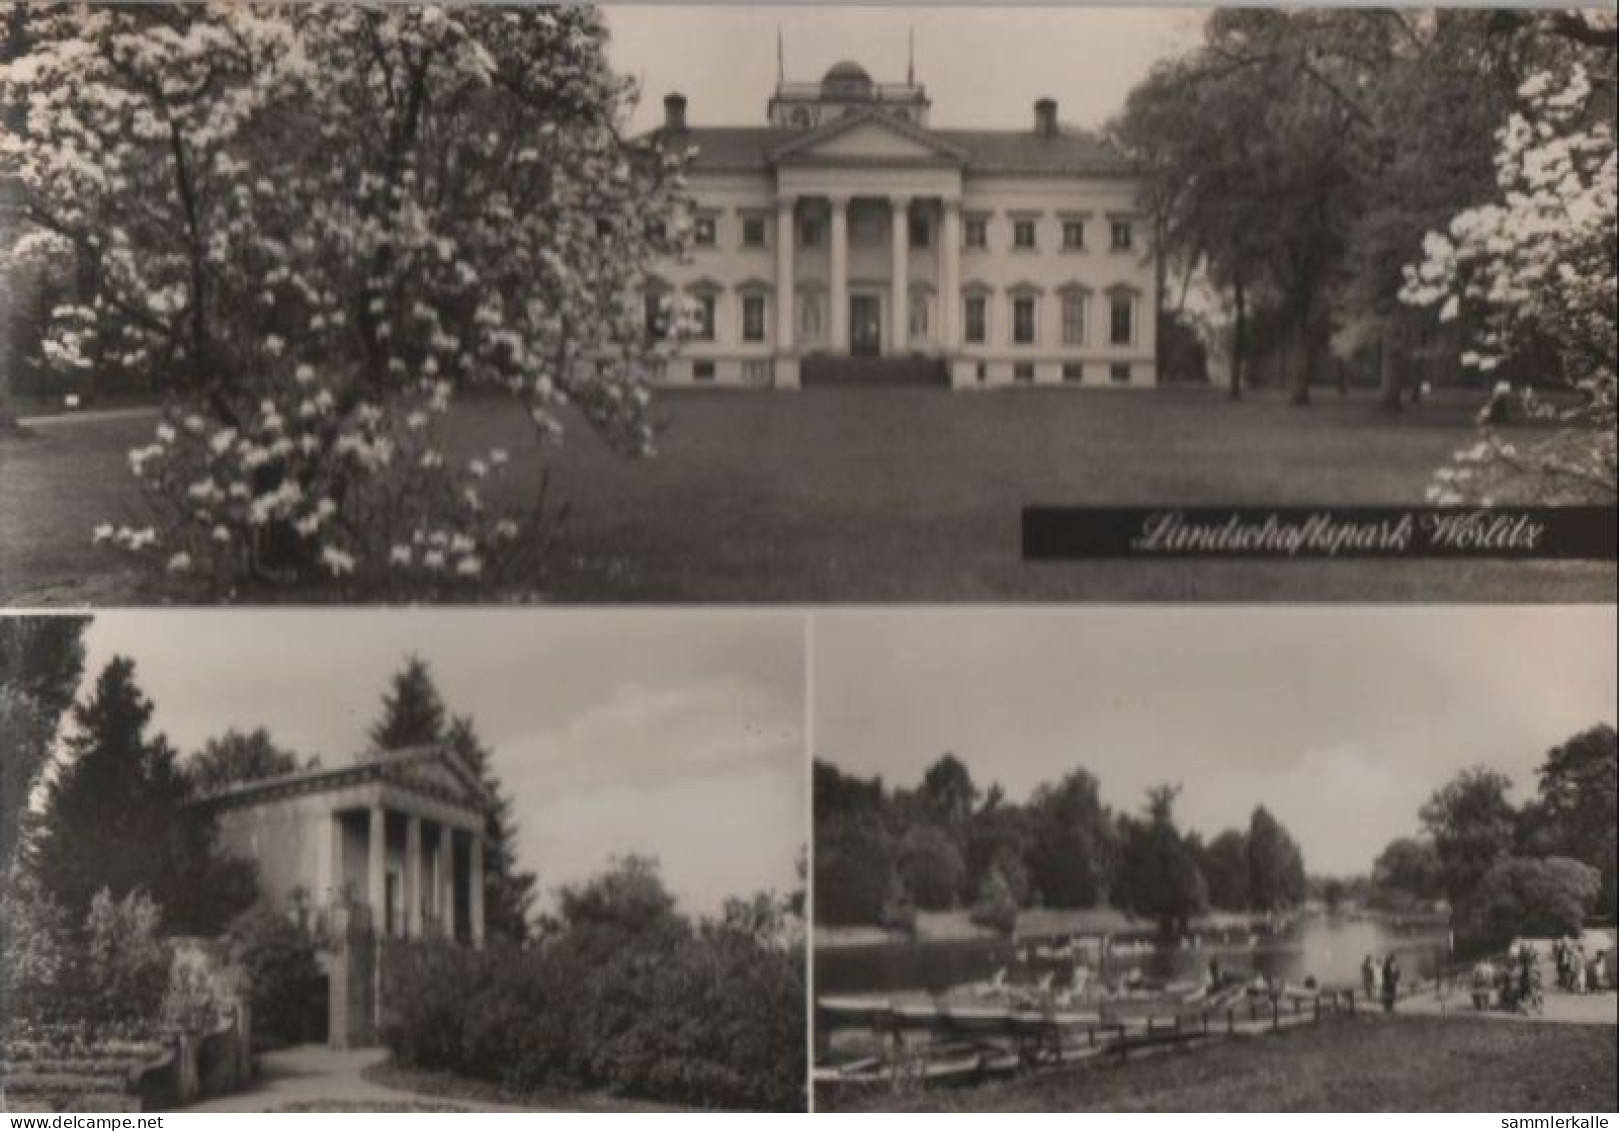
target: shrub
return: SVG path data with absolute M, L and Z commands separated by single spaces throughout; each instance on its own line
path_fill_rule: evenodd
M 255 1039 L 272 1045 L 295 1043 L 312 1035 L 314 1006 L 322 978 L 312 937 L 287 917 L 263 907 L 248 911 L 233 924 L 230 934 L 234 956 L 248 977 Z
M 562 926 L 552 938 L 526 948 L 497 943 L 479 952 L 436 941 L 391 945 L 385 954 L 385 993 L 389 1006 L 382 1037 L 401 1066 L 446 1071 L 522 1090 L 604 1088 L 623 1095 L 712 1107 L 799 1111 L 803 1107 L 804 997 L 801 950 L 770 946 L 749 932 L 720 924 L 695 931 L 663 922 L 604 951 L 597 931 Z
M 83 1001 L 88 1019 L 98 1021 L 133 1021 L 158 1017 L 168 987 L 172 954 L 159 932 L 162 910 L 142 891 L 134 891 L 115 901 L 105 887 L 94 896 L 85 925 L 85 950 L 82 971 Z

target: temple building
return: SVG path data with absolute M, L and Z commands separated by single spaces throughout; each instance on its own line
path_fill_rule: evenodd
M 935 382 L 961 388 L 1020 384 L 1140 388 L 1155 384 L 1155 260 L 1131 165 L 1094 135 L 1061 125 L 1055 101 L 1040 99 L 1024 129 L 977 130 L 934 128 L 926 89 L 918 83 L 877 83 L 855 62 L 835 64 L 819 83 L 781 82 L 768 104 L 767 126 L 711 127 L 694 124 L 683 95 L 669 94 L 657 141 L 689 153 L 688 182 L 695 204 L 690 253 L 665 269 L 645 304 L 648 333 L 668 333 L 667 311 L 687 310 L 683 345 L 662 376 L 669 385 L 733 384 L 790 388 L 814 384 Z
M 321 961 L 328 978 L 328 1032 L 334 1047 L 374 1044 L 382 1009 L 377 949 L 387 939 L 443 938 L 480 946 L 484 937 L 484 845 L 489 799 L 476 774 L 449 749 L 434 746 L 375 753 L 338 768 L 319 768 L 237 784 L 199 799 L 217 818 L 221 849 L 257 864 L 261 895 L 269 905 L 296 919 L 321 942 Z

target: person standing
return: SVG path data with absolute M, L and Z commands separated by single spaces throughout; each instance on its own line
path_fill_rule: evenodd
M 1397 999 L 1400 970 L 1395 955 L 1391 952 L 1384 961 L 1382 973 L 1382 993 L 1385 1012 L 1393 1013 Z
M 1362 982 L 1365 998 L 1369 1004 L 1376 1000 L 1377 978 L 1377 966 L 1372 955 L 1368 953 L 1364 958 L 1361 968 Z

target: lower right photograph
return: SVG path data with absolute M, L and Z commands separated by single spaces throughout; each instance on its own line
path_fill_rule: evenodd
M 1615 931 L 1619 902 L 1619 751 L 1613 606 L 1178 607 L 822 612 L 812 622 L 814 1108 L 818 1111 L 1423 1111 L 1608 1110 L 1619 1087 Z

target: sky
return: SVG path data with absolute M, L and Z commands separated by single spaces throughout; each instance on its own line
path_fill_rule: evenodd
M 1033 101 L 1048 96 L 1057 99 L 1064 123 L 1097 128 L 1122 109 L 1125 97 L 1156 60 L 1197 43 L 1204 13 L 1189 9 L 1092 9 L 1008 6 L 910 7 L 639 5 L 608 5 L 609 61 L 617 71 L 639 80 L 643 96 L 632 123 L 638 131 L 661 122 L 663 96 L 674 91 L 686 94 L 691 125 L 762 125 L 777 81 L 777 33 L 780 29 L 788 81 L 816 82 L 839 59 L 857 60 L 879 82 L 905 81 L 908 37 L 914 30 L 916 75 L 933 100 L 931 124 L 941 128 L 1032 128 Z
M 1535 791 L 1534 771 L 1551 747 L 1586 727 L 1616 719 L 1615 610 L 1611 607 L 1187 607 L 822 614 L 813 627 L 812 747 L 818 756 L 865 777 L 879 772 L 889 785 L 915 785 L 928 765 L 946 751 L 958 754 L 981 787 L 998 780 L 1014 801 L 1025 801 L 1035 786 L 1083 765 L 1099 777 L 1103 801 L 1118 809 L 1139 811 L 1148 787 L 1165 782 L 1183 785 L 1177 811 L 1184 826 L 1212 834 L 1246 824 L 1254 805 L 1265 804 L 1296 837 L 1312 874 L 1364 874 L 1389 840 L 1418 831 L 1418 809 L 1431 793 L 1464 767 L 1480 763 L 1507 773 L 1520 803 Z
M 411 651 L 425 659 L 449 709 L 472 715 L 516 814 L 520 863 L 538 874 L 544 894 L 598 873 L 612 856 L 633 852 L 656 855 L 671 889 L 689 912 L 714 913 L 728 896 L 796 886 L 795 861 L 806 838 L 804 660 L 801 617 L 776 613 L 471 610 L 350 610 L 194 611 L 98 613 L 86 637 L 88 682 L 115 653 L 135 658 L 137 683 L 156 704 L 154 726 L 187 754 L 227 728 L 267 726 L 276 742 L 336 766 L 361 750 L 390 676 Z

